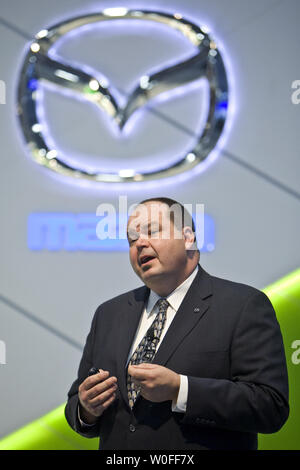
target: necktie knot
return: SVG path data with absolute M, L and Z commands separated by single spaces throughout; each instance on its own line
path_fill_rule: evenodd
M 166 311 L 169 305 L 169 303 L 167 299 L 163 298 L 162 298 L 157 301 L 157 304 L 160 312 L 165 311 Z

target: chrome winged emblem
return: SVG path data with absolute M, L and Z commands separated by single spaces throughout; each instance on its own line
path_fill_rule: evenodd
M 150 180 L 174 175 L 190 169 L 205 160 L 216 144 L 222 132 L 227 114 L 228 86 L 225 69 L 222 58 L 213 39 L 199 27 L 182 18 L 179 14 L 171 15 L 164 13 L 141 10 L 129 10 L 125 8 L 108 8 L 99 13 L 74 18 L 58 24 L 47 30 L 40 31 L 32 43 L 24 61 L 18 87 L 18 113 L 23 133 L 33 159 L 38 163 L 60 174 L 77 178 L 82 178 L 100 182 L 126 182 Z M 49 146 L 38 116 L 36 92 L 41 81 L 54 85 L 58 91 L 67 89 L 69 93 L 78 95 L 91 102 L 109 116 L 121 130 L 136 111 L 161 94 L 191 83 L 204 77 L 209 83 L 209 109 L 206 123 L 194 146 L 184 155 L 179 156 L 177 162 L 171 165 L 162 166 L 151 172 L 132 171 L 128 172 L 95 172 L 82 168 L 76 168 L 67 164 L 57 150 Z M 152 74 L 143 76 L 136 87 L 129 96 L 125 105 L 121 106 L 114 95 L 113 90 L 106 81 L 97 78 L 82 68 L 61 60 L 54 59 L 49 52 L 58 39 L 71 31 L 84 25 L 118 19 L 135 19 L 153 21 L 165 24 L 177 30 L 186 37 L 198 48 L 198 52 L 188 59 Z

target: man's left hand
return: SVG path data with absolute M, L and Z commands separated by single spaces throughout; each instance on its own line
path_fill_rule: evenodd
M 180 375 L 173 371 L 163 366 L 151 363 L 143 363 L 136 365 L 130 365 L 128 368 L 128 372 L 132 377 L 133 381 L 140 387 L 140 394 L 147 400 L 155 402 L 162 402 L 168 400 L 177 401 L 180 384 Z

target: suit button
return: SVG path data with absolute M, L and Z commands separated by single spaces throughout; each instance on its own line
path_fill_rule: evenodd
M 131 432 L 135 432 L 136 429 L 134 425 L 132 424 L 130 424 L 129 429 Z

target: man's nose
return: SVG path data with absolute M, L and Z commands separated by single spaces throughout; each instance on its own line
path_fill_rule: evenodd
M 147 236 L 148 235 L 140 234 L 136 242 L 136 246 L 138 247 L 142 247 L 150 245 L 149 244 L 149 240 Z

